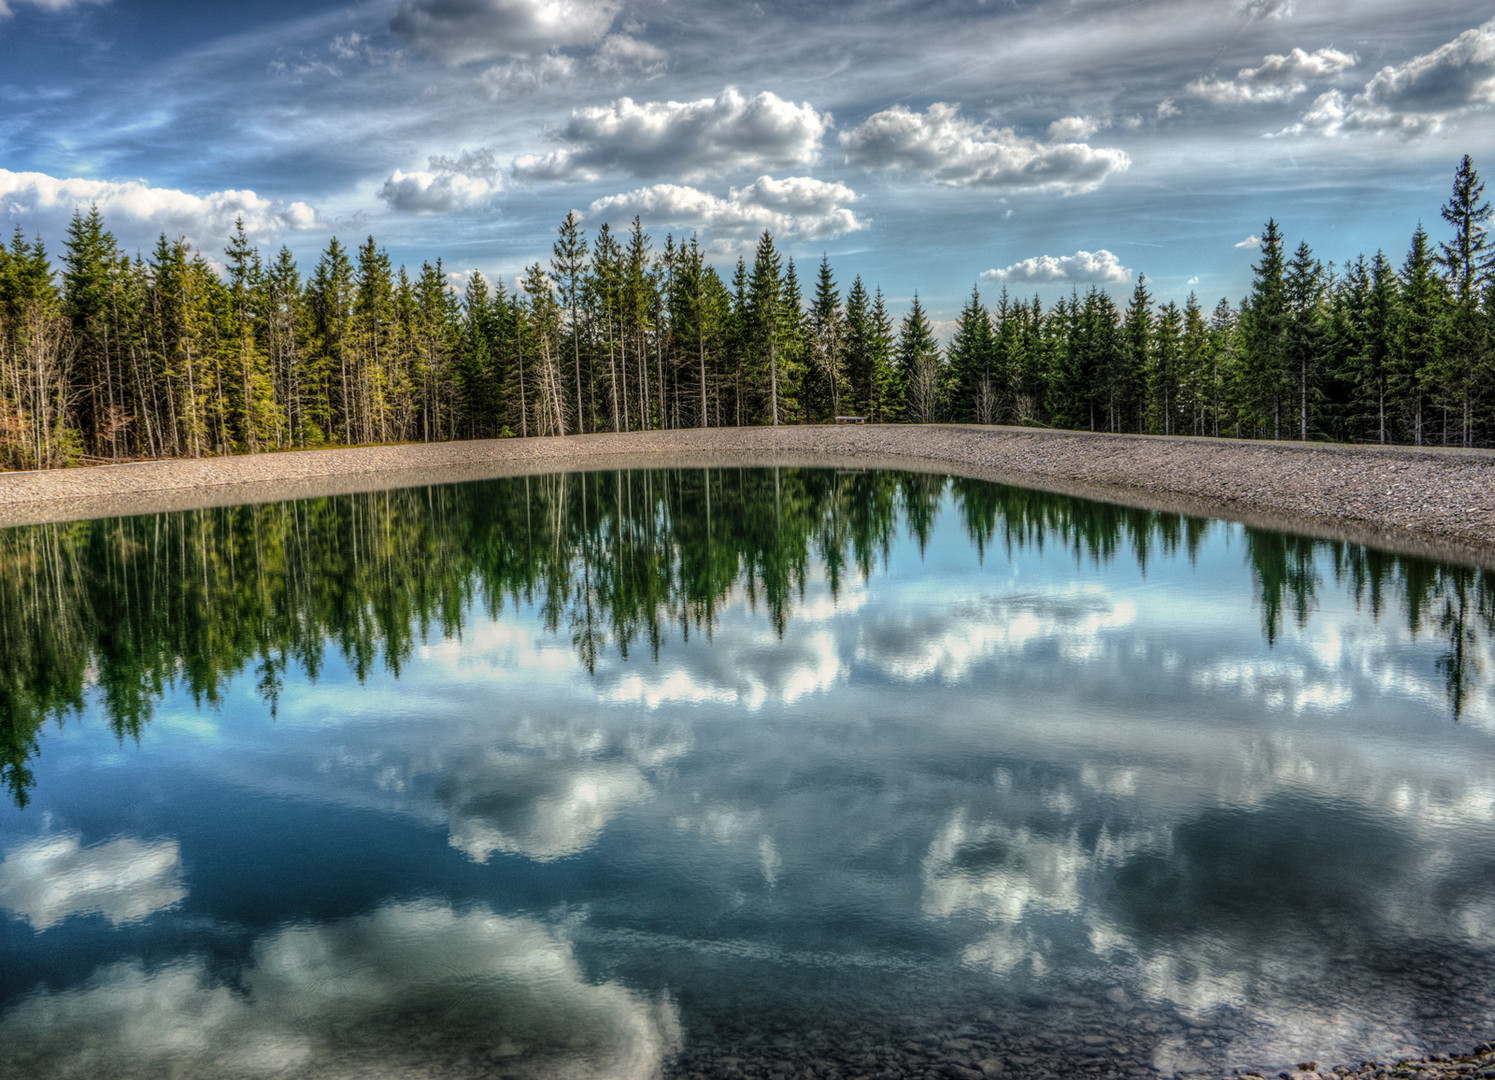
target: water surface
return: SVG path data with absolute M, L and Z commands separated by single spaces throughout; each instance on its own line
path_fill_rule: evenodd
M 1262 530 L 933 475 L 796 469 L 715 469 L 567 474 L 0 531 L 0 1003 L 0 1076 L 641 1077 L 664 1075 L 1196 1075 L 1459 1049 L 1487 1037 L 1495 968 L 1495 714 L 1490 675 L 1495 578 L 1487 572 Z

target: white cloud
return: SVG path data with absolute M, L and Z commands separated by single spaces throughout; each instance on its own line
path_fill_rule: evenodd
M 1083 116 L 1071 116 L 1052 121 L 1048 129 L 1049 140 L 1056 142 L 1083 142 L 1096 134 L 1102 125 L 1094 118 Z
M 1408 138 L 1431 133 L 1458 116 L 1495 105 L 1495 18 L 1477 28 L 1465 31 L 1454 40 L 1401 64 L 1384 66 L 1352 97 L 1334 89 L 1319 96 L 1296 124 L 1282 134 L 1320 133 L 1331 136 L 1359 132 L 1392 132 Z
M 397 170 L 386 180 L 379 194 L 392 208 L 409 212 L 443 213 L 482 205 L 490 201 L 505 185 L 491 150 L 481 149 L 473 151 L 465 150 L 455 158 L 436 156 L 429 159 L 429 169 L 407 172 Z
M 478 81 L 490 98 L 496 99 L 506 94 L 529 94 L 549 84 L 567 81 L 573 77 L 578 67 L 576 60 L 565 55 L 547 54 L 538 58 L 513 61 L 491 67 L 478 76 Z
M 725 198 L 683 185 L 661 184 L 599 199 L 590 204 L 588 218 L 622 222 L 638 215 L 662 224 L 690 227 L 715 236 L 718 240 L 733 241 L 755 236 L 767 228 L 781 239 L 824 239 L 860 230 L 866 226 L 847 205 L 859 198 L 848 186 L 805 177 L 791 177 L 780 180 L 765 175 L 743 188 L 731 188 Z
M 520 178 L 540 180 L 595 180 L 612 171 L 643 177 L 668 175 L 688 180 L 745 169 L 757 170 L 814 163 L 832 119 L 806 103 L 797 106 L 767 91 L 748 98 L 734 87 L 728 87 L 715 97 L 688 102 L 671 101 L 638 103 L 625 97 L 604 106 L 576 110 L 558 136 L 564 147 L 544 155 L 526 155 L 516 158 L 514 172 Z
M 1233 245 L 1235 248 L 1253 250 L 1259 248 L 1262 242 L 1261 237 L 1251 233 L 1247 237 Z
M 129 961 L 102 968 L 80 988 L 34 993 L 7 1013 L 0 1025 L 0 1039 L 15 1075 L 144 1077 L 172 1074 L 247 1076 L 292 1073 L 307 1080 L 426 1073 L 433 1058 L 484 1050 L 496 1070 L 514 1077 L 640 1080 L 658 1075 L 682 1041 L 678 1014 L 669 1001 L 654 1003 L 617 983 L 588 979 L 565 937 L 532 919 L 502 917 L 482 909 L 464 912 L 427 902 L 384 906 L 369 914 L 323 925 L 292 926 L 256 941 L 252 960 L 231 989 L 202 959 L 183 960 L 151 971 Z
M 416 49 L 445 63 L 454 65 L 475 61 L 537 56 L 567 47 L 596 45 L 608 33 L 621 6 L 616 0 L 402 0 L 390 22 L 390 28 L 410 42 Z
M 14 5 L 27 4 L 42 10 L 57 13 L 84 4 L 99 5 L 106 4 L 110 0 L 0 0 L 0 17 L 11 17 L 14 13 Z
M 1121 149 L 1094 148 L 1080 141 L 1042 141 L 960 116 L 958 105 L 936 102 L 921 114 L 899 105 L 876 114 L 839 138 L 848 163 L 868 169 L 894 169 L 917 173 L 945 186 L 1059 190 L 1067 194 L 1094 190 L 1111 174 L 1129 168 L 1130 160 Z M 1076 117 L 1058 121 L 1059 131 L 1075 133 L 1086 122 Z
M 1160 120 L 1165 120 L 1170 119 L 1180 114 L 1181 110 L 1172 98 L 1167 98 L 1159 102 L 1155 110 L 1156 116 Z
M 175 189 L 153 187 L 142 181 L 123 182 L 54 177 L 37 172 L 13 172 L 0 168 L 0 217 L 19 222 L 27 229 L 60 235 L 74 212 L 96 203 L 109 228 L 129 247 L 132 242 L 146 247 L 160 231 L 174 237 L 182 235 L 202 250 L 219 248 L 232 233 L 236 218 L 242 218 L 249 238 L 260 243 L 276 240 L 284 231 L 316 228 L 319 224 L 316 211 L 305 202 L 282 204 L 249 190 L 224 190 L 199 196 Z
M 1104 248 L 1093 252 L 1081 250 L 1070 256 L 1043 255 L 1026 259 L 1003 268 L 987 270 L 980 275 L 984 282 L 1065 282 L 1120 283 L 1132 280 L 1133 270 L 1122 266 L 1117 256 Z
M 662 73 L 669 56 L 666 50 L 627 34 L 610 34 L 603 41 L 592 58 L 593 65 L 604 72 L 616 73 L 635 70 L 650 74 Z
M 1289 54 L 1268 54 L 1259 67 L 1239 69 L 1234 80 L 1200 79 L 1187 84 L 1184 92 L 1221 104 L 1261 103 L 1286 101 L 1305 92 L 1309 82 L 1329 79 L 1354 66 L 1357 60 L 1353 55 L 1330 48 L 1322 48 L 1310 54 L 1299 48 L 1293 48 Z
M 45 930 L 76 914 L 100 914 L 116 925 L 137 921 L 179 903 L 188 893 L 181 879 L 180 851 L 175 841 L 144 842 L 126 837 L 84 849 L 77 834 L 47 836 L 11 850 L 0 866 L 0 905 L 22 917 L 37 931 Z

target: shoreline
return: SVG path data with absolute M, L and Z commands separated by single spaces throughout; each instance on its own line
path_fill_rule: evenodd
M 800 426 L 696 429 L 275 452 L 214 458 L 165 460 L 34 472 L 0 473 L 0 527 L 308 497 L 575 469 L 774 464 L 897 468 L 943 472 L 1198 516 L 1207 516 L 1495 568 L 1495 451 L 1132 435 L 959 425 Z

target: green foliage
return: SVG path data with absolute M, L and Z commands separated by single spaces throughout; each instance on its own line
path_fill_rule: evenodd
M 656 245 L 638 217 L 622 236 L 603 223 L 589 242 L 574 212 L 560 222 L 547 268 L 528 267 L 516 287 L 470 272 L 455 290 L 439 260 L 407 273 L 370 236 L 353 252 L 332 237 L 305 281 L 286 247 L 266 259 L 239 222 L 225 245 L 222 274 L 184 240 L 163 235 L 147 257 L 124 258 L 96 207 L 73 214 L 57 274 L 41 242 L 17 233 L 0 253 L 0 467 L 33 469 L 83 461 L 206 455 L 325 445 L 608 431 L 730 424 L 825 422 L 839 415 L 1028 424 L 1113 431 L 1486 445 L 1495 437 L 1495 260 L 1483 183 L 1466 155 L 1440 214 L 1450 233 L 1437 243 L 1419 226 L 1400 271 L 1381 253 L 1326 266 L 1304 242 L 1290 255 L 1280 225 L 1267 221 L 1250 293 L 1237 306 L 1222 298 L 1209 316 L 1192 295 L 1181 309 L 1139 276 L 1123 311 L 1097 286 L 1045 305 L 1001 294 L 991 309 L 973 289 L 943 350 L 919 301 L 895 318 L 879 288 L 856 276 L 843 296 L 829 258 L 822 256 L 808 303 L 795 268 L 766 229 L 725 282 L 696 237 Z

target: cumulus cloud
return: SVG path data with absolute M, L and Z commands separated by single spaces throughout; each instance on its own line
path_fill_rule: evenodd
M 1259 248 L 1262 242 L 1261 237 L 1251 233 L 1247 237 L 1233 245 L 1235 248 L 1242 249 L 1254 250 Z
M 15 5 L 28 5 L 50 12 L 60 12 L 84 4 L 99 5 L 106 4 L 110 0 L 0 0 L 0 17 L 12 17 Z
M 37 172 L 13 172 L 0 168 L 0 217 L 19 222 L 28 230 L 59 233 L 75 211 L 96 203 L 107 224 L 122 240 L 147 245 L 159 231 L 172 236 L 183 235 L 200 248 L 218 248 L 232 232 L 236 219 L 242 218 L 247 235 L 257 243 L 272 241 L 286 231 L 319 227 L 317 212 L 305 202 L 281 203 L 261 196 L 251 190 L 227 190 L 198 195 L 174 189 L 153 187 L 142 181 L 119 182 L 55 177 Z
M 997 282 L 1051 283 L 1055 282 L 1094 283 L 1120 283 L 1130 281 L 1134 270 L 1122 266 L 1117 256 L 1104 248 L 1093 252 L 1081 250 L 1070 256 L 1043 255 L 1026 259 L 1003 268 L 987 270 L 980 275 L 983 281 Z
M 791 177 L 780 180 L 764 175 L 745 187 L 731 189 L 725 198 L 689 186 L 661 184 L 595 200 L 586 213 L 591 219 L 626 220 L 638 215 L 660 223 L 696 228 L 726 243 L 750 237 L 768 229 L 781 239 L 824 239 L 860 230 L 866 226 L 847 205 L 859 198 L 847 185 L 803 177 Z
M 1445 123 L 1461 115 L 1495 105 L 1495 18 L 1434 50 L 1415 57 L 1401 65 L 1387 65 L 1379 70 L 1360 92 L 1350 96 L 1334 89 L 1319 96 L 1296 124 L 1283 134 L 1319 133 L 1332 136 L 1360 132 L 1392 132 L 1408 138 L 1435 132 Z
M 669 1002 L 653 1002 L 616 983 L 591 981 L 581 969 L 568 939 L 535 921 L 428 902 L 393 905 L 333 924 L 292 926 L 259 939 L 235 990 L 215 976 L 204 959 L 184 959 L 152 971 L 130 961 L 105 967 L 78 989 L 35 992 L 0 1021 L 0 1039 L 16 1075 L 146 1077 L 174 1073 L 234 1077 L 289 1073 L 314 1080 L 366 1075 L 425 1074 L 432 1058 L 449 1051 L 453 1058 L 479 1049 L 498 1056 L 495 1069 L 514 1077 L 643 1080 L 657 1075 L 682 1042 L 678 1013 Z
M 1200 79 L 1187 84 L 1185 92 L 1221 104 L 1261 103 L 1286 101 L 1305 92 L 1309 83 L 1332 78 L 1357 64 L 1355 56 L 1330 48 L 1319 49 L 1310 54 L 1299 48 L 1293 48 L 1289 54 L 1269 54 L 1258 67 L 1240 69 L 1233 80 Z
M 469 208 L 489 202 L 505 186 L 502 173 L 491 150 L 465 150 L 456 157 L 432 156 L 428 169 L 409 172 L 397 170 L 386 180 L 378 194 L 395 210 L 420 213 L 440 213 Z
M 893 169 L 917 173 L 945 186 L 1059 190 L 1067 194 L 1095 189 L 1111 174 L 1129 168 L 1130 160 L 1121 149 L 1094 148 L 1081 141 L 1042 141 L 963 117 L 954 103 L 934 103 L 922 114 L 900 105 L 878 113 L 839 138 L 848 163 L 868 169 Z M 1075 136 L 1086 122 L 1072 117 L 1057 123 L 1061 135 Z
M 669 175 L 686 180 L 743 169 L 765 169 L 808 164 L 816 160 L 831 118 L 806 103 L 797 106 L 766 91 L 749 98 L 730 86 L 715 97 L 688 102 L 669 101 L 640 103 L 625 97 L 604 106 L 577 109 L 557 136 L 564 146 L 545 155 L 525 155 L 515 159 L 515 176 L 538 180 L 595 180 L 610 172 L 624 172 L 642 178 Z
M 0 905 L 23 918 L 37 931 L 46 930 L 73 915 L 98 913 L 116 925 L 137 921 L 179 903 L 188 893 L 181 879 L 180 851 L 175 841 L 144 842 L 126 837 L 84 849 L 77 834 L 47 836 L 11 850 L 0 866 Z
M 418 50 L 451 66 L 476 61 L 538 56 L 567 47 L 594 46 L 606 36 L 622 5 L 614 0 L 401 0 L 390 22 L 390 28 Z

